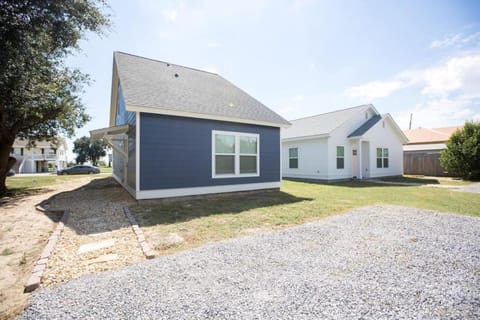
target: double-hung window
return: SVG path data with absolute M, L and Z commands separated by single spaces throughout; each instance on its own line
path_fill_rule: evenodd
M 289 148 L 289 168 L 292 169 L 298 169 L 298 148 Z
M 344 146 L 337 146 L 336 149 L 336 168 L 339 169 L 344 169 Z
M 213 178 L 255 176 L 259 175 L 259 134 L 218 131 L 212 131 L 212 174 Z
M 389 164 L 389 155 L 388 148 L 377 148 L 377 168 L 388 168 Z

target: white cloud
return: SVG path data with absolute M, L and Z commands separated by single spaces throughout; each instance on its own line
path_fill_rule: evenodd
M 456 125 L 461 125 L 467 120 L 480 120 L 480 108 L 472 107 L 472 101 L 469 97 L 463 96 L 452 98 L 440 98 L 429 100 L 424 103 L 420 103 L 411 108 L 407 107 L 405 111 L 400 112 L 394 115 L 395 120 L 403 130 L 408 129 L 410 117 L 413 113 L 412 128 L 424 127 L 425 128 L 432 128 Z
M 460 90 L 466 94 L 480 94 L 480 54 L 476 55 L 454 58 L 450 59 L 445 65 L 438 67 L 425 70 L 423 74 L 423 78 L 425 82 L 425 86 L 422 92 L 423 94 L 444 95 L 456 90 Z
M 347 94 L 355 98 L 363 98 L 369 101 L 376 98 L 386 97 L 390 95 L 394 92 L 405 86 L 401 81 L 394 80 L 392 81 L 374 81 L 361 85 L 352 87 L 347 90 Z
M 462 94 L 480 94 L 480 54 L 473 54 L 471 55 L 451 58 L 443 64 L 438 66 L 415 70 L 407 70 L 402 72 L 388 80 L 377 80 L 360 85 L 351 87 L 346 90 L 346 94 L 352 97 L 369 100 L 386 97 L 401 89 L 417 85 L 422 87 L 421 93 L 426 95 L 439 96 L 447 96 L 454 91 L 458 91 Z
M 459 46 L 467 44 L 471 42 L 480 40 L 480 32 L 479 32 L 471 34 L 465 35 L 461 33 L 445 36 L 443 39 L 439 40 L 434 40 L 430 45 L 431 48 L 435 48 L 453 46 Z
M 221 43 L 217 42 L 209 42 L 211 43 L 207 43 L 207 47 L 212 48 L 217 48 L 222 46 Z
M 163 10 L 162 13 L 163 17 L 168 21 L 172 22 L 176 20 L 178 15 L 178 13 L 176 9 L 166 9 L 168 10 Z
M 394 115 L 402 130 L 408 128 L 410 114 L 413 113 L 413 127 L 438 127 L 461 124 L 466 120 L 475 120 L 480 119 L 480 53 L 473 53 L 468 55 L 453 57 L 440 64 L 422 69 L 407 70 L 396 75 L 389 79 L 383 81 L 379 80 L 352 87 L 346 90 L 346 94 L 354 98 L 370 101 L 375 98 L 382 98 L 387 97 L 402 89 L 411 88 L 418 88 L 418 103 L 410 107 L 403 107 L 404 111 Z M 415 94 L 413 90 L 408 93 Z

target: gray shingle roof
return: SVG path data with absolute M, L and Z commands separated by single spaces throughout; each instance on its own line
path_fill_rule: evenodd
M 317 135 L 326 135 L 331 133 L 335 129 L 351 118 L 355 114 L 362 112 L 374 107 L 370 104 L 350 108 L 317 115 L 290 121 L 292 126 L 283 130 L 282 131 L 282 139 L 302 137 Z
M 207 115 L 262 122 L 280 126 L 289 125 L 289 122 L 243 91 L 222 77 L 217 74 L 141 57 L 115 51 L 114 57 L 126 104 L 129 106 L 155 108 L 180 112 Z
M 361 126 L 349 135 L 348 138 L 353 137 L 359 137 L 363 135 L 364 134 L 378 122 L 382 119 L 382 116 L 380 115 L 375 115 L 367 121 Z

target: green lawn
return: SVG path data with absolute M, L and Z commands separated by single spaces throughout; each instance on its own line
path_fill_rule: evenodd
M 428 177 L 422 176 L 406 175 L 399 177 L 389 177 L 378 179 L 380 180 L 390 182 L 414 183 L 423 184 L 438 184 L 442 185 L 463 186 L 468 185 L 472 183 L 472 182 L 454 178 L 444 177 Z
M 12 177 L 7 177 L 6 182 L 7 187 L 10 193 L 17 195 L 24 193 L 25 194 L 29 194 L 42 189 L 51 185 L 59 183 L 68 181 L 74 179 L 78 179 L 87 176 L 87 175 L 57 175 L 49 173 L 44 174 L 34 175 L 28 175 L 24 176 L 20 174 L 18 174 Z M 103 168 L 102 166 L 100 174 L 90 175 L 88 177 L 94 178 L 99 177 L 106 177 L 111 175 L 112 169 L 110 168 Z
M 261 231 L 296 225 L 335 214 L 342 213 L 357 207 L 372 205 L 400 205 L 475 216 L 480 216 L 480 198 L 478 194 L 462 193 L 446 189 L 414 186 L 401 186 L 381 185 L 360 181 L 329 184 L 324 184 L 283 181 L 281 192 L 261 192 L 245 194 L 236 194 L 179 201 L 144 201 L 131 209 L 141 225 L 148 240 L 161 255 L 171 252 L 201 245 L 208 242 L 221 240 Z M 180 244 L 169 244 L 165 237 L 174 232 L 186 240 Z

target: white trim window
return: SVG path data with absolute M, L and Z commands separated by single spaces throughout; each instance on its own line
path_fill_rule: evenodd
M 296 147 L 292 148 L 289 148 L 289 169 L 298 169 L 298 148 Z
M 377 157 L 377 168 L 388 168 L 389 166 L 389 155 L 388 148 L 378 148 L 376 149 Z
M 258 134 L 244 133 L 236 132 L 218 131 L 212 130 L 212 178 L 244 177 L 250 177 L 259 176 L 260 169 L 259 166 L 260 143 Z
M 337 146 L 336 149 L 336 168 L 339 169 L 344 169 L 344 146 Z

